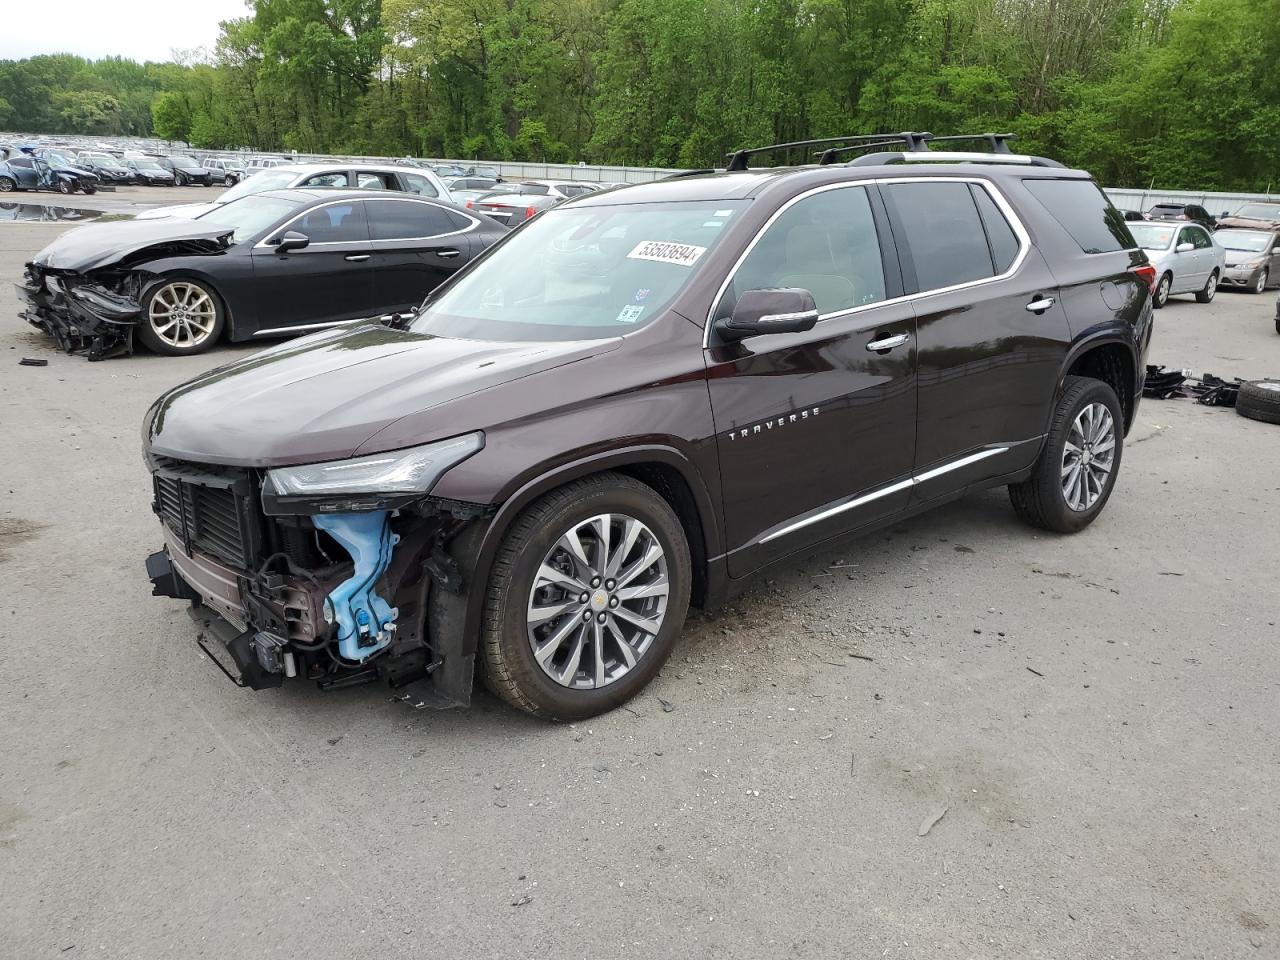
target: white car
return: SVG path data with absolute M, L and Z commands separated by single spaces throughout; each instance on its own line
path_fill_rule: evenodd
M 454 203 L 453 195 L 434 172 L 421 168 L 339 161 L 328 163 L 289 164 L 259 172 L 225 191 L 210 203 L 184 204 L 155 208 L 138 215 L 135 219 L 158 219 L 172 216 L 193 219 L 226 203 L 247 195 L 273 190 L 293 188 L 328 187 L 395 190 Z
M 1212 300 L 1225 269 L 1226 251 L 1202 225 L 1161 221 L 1141 221 L 1127 224 L 1137 243 L 1146 253 L 1156 272 L 1157 279 L 1152 303 L 1155 308 L 1163 307 L 1171 295 L 1193 293 L 1199 303 L 1207 303 Z

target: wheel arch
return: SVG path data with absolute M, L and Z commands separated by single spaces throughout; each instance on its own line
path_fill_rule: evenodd
M 486 587 L 499 547 L 515 519 L 536 499 L 573 481 L 605 472 L 618 472 L 647 484 L 672 507 L 685 530 L 690 546 L 692 568 L 691 603 L 699 606 L 714 603 L 724 588 L 710 559 L 721 553 L 719 520 L 710 493 L 694 465 L 677 448 L 659 445 L 643 445 L 582 457 L 527 476 L 488 519 L 476 521 L 450 543 L 449 553 L 465 573 L 465 588 L 455 596 L 433 588 L 433 601 L 429 604 L 427 631 L 437 656 L 442 656 L 445 664 L 435 679 L 443 694 L 456 702 L 465 702 L 469 695 L 474 661 L 482 624 Z
M 1117 334 L 1104 334 L 1078 343 L 1069 353 L 1064 364 L 1055 395 L 1055 409 L 1068 376 L 1084 376 L 1107 383 L 1117 394 L 1124 414 L 1126 435 L 1137 411 L 1136 396 L 1142 382 L 1138 369 L 1138 352 L 1132 341 Z

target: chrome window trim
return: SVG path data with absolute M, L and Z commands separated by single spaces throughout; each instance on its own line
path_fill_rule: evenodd
M 458 213 L 468 218 L 471 222 L 469 226 L 461 229 L 427 237 L 374 240 L 369 239 L 348 241 L 323 241 L 309 244 L 305 249 L 333 246 L 348 246 L 352 244 L 368 243 L 375 249 L 382 249 L 377 245 L 411 242 L 437 239 L 465 234 L 474 230 L 481 224 L 477 218 L 449 207 L 444 207 L 441 202 L 428 198 L 412 196 L 393 196 L 379 195 L 375 190 L 371 196 L 347 197 L 328 201 L 307 208 L 278 227 L 268 231 L 267 236 L 271 236 L 288 229 L 297 221 L 313 211 L 332 205 L 351 203 L 364 204 L 371 200 L 384 200 L 393 202 L 422 203 L 438 207 L 448 213 Z M 254 245 L 253 249 L 275 250 L 274 246 L 266 242 L 265 238 Z M 366 208 L 366 223 L 368 213 Z
M 1001 274 L 882 300 L 820 315 L 819 322 L 889 305 L 903 303 L 1008 279 L 1017 273 L 1029 254 L 1031 246 L 1030 235 L 1003 193 L 989 179 L 973 176 L 911 177 L 888 177 L 847 181 L 819 186 L 793 197 L 774 212 L 759 230 L 731 268 L 711 301 L 704 326 L 703 349 L 708 348 L 715 309 L 741 266 L 768 229 L 793 205 L 804 199 L 830 190 L 909 183 L 957 183 L 976 184 L 985 189 L 1012 229 L 1019 242 L 1019 250 L 1009 268 Z
M 945 474 L 1007 451 L 1010 446 L 999 446 L 981 450 L 911 477 L 885 486 L 781 527 L 754 541 L 752 545 L 762 545 L 829 518 L 903 490 L 911 488 Z

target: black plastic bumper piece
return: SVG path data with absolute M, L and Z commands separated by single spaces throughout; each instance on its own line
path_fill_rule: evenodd
M 177 572 L 171 562 L 166 548 L 150 555 L 146 559 L 146 571 L 152 585 L 152 595 L 183 600 L 199 600 L 199 595 Z

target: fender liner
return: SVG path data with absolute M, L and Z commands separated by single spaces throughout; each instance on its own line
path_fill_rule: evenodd
M 427 634 L 435 656 L 444 662 L 432 678 L 442 694 L 462 703 L 468 702 L 474 673 L 474 661 L 482 626 L 486 588 L 495 555 L 510 525 L 526 506 L 549 491 L 583 476 L 645 463 L 660 463 L 678 470 L 691 492 L 702 529 L 703 545 L 707 559 L 723 555 L 719 515 L 699 471 L 688 458 L 673 447 L 662 445 L 640 445 L 603 452 L 558 465 L 527 478 L 501 505 L 488 521 L 477 521 L 449 542 L 447 551 L 466 573 L 464 590 L 456 594 L 434 589 L 429 600 Z M 707 594 L 713 602 L 724 595 L 727 581 L 723 563 L 708 559 Z
M 1044 435 L 1047 436 L 1054 412 L 1061 397 L 1069 371 L 1082 356 L 1096 348 L 1114 344 L 1125 348 L 1129 355 L 1132 368 L 1133 396 L 1119 398 L 1126 413 L 1125 434 L 1129 430 L 1136 416 L 1138 401 L 1141 395 L 1144 373 L 1141 367 L 1141 346 L 1135 342 L 1133 331 L 1115 327 L 1109 327 L 1084 335 L 1071 344 L 1060 369 L 1054 395 L 1054 401 L 1047 414 Z

